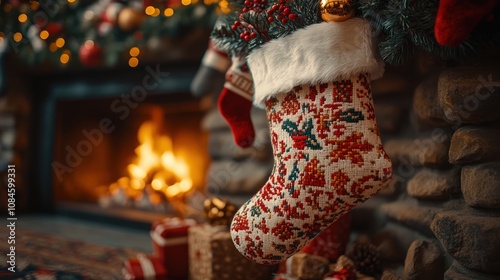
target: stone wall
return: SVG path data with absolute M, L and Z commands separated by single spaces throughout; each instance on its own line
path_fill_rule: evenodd
M 411 106 L 405 110 L 408 119 L 398 133 L 389 135 L 385 133 L 385 147 L 393 162 L 395 179 L 381 194 L 354 210 L 354 223 L 359 234 L 368 235 L 371 241 L 378 247 L 387 269 L 382 279 L 426 279 L 499 279 L 500 275 L 500 179 L 500 149 L 497 143 L 500 133 L 500 72 L 498 68 L 472 67 L 436 67 L 440 70 L 429 74 L 415 88 Z

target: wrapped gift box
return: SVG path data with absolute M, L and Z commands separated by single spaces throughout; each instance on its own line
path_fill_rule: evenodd
M 266 280 L 271 279 L 272 271 L 275 267 L 257 264 L 247 259 L 237 251 L 232 241 L 228 226 L 221 226 L 201 225 L 189 228 L 189 244 L 190 274 L 191 280 L 222 280 L 226 279 L 237 280 Z
M 351 212 L 347 212 L 319 234 L 304 247 L 301 250 L 301 252 L 314 255 L 320 256 L 325 258 L 332 262 L 336 261 L 338 257 L 345 253 L 346 246 L 349 242 L 352 217 Z
M 188 241 L 187 236 L 188 232 L 188 228 L 196 224 L 196 221 L 190 219 L 168 218 L 153 223 L 151 232 L 150 233 L 152 239 L 154 255 L 160 258 L 169 275 L 169 280 L 183 280 L 188 279 L 189 271 Z
M 287 261 L 287 275 L 291 277 L 307 280 L 312 279 L 322 279 L 324 275 L 328 272 L 329 261 L 325 258 L 318 256 L 299 252 L 290 257 Z
M 124 264 L 123 273 L 124 279 L 129 280 L 167 280 L 167 271 L 163 265 L 163 261 L 159 258 L 154 256 L 149 256 L 142 254 L 138 254 L 136 258 L 127 260 Z

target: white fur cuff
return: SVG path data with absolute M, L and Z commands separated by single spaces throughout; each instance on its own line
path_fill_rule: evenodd
M 311 25 L 282 38 L 277 39 L 265 44 L 260 48 L 252 52 L 248 57 L 248 62 L 254 81 L 255 90 L 254 99 L 254 104 L 259 107 L 265 107 L 264 102 L 273 95 L 291 90 L 294 86 L 309 84 L 327 83 L 335 80 L 348 79 L 363 73 L 369 73 L 372 79 L 378 79 L 383 75 L 384 67 L 383 61 L 379 59 L 374 47 L 370 26 L 368 21 L 359 18 L 355 18 L 342 22 L 325 22 Z

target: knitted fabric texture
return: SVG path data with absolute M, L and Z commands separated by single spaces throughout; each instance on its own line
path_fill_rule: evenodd
M 368 74 L 360 74 L 349 79 L 334 81 L 323 84 L 297 86 L 287 92 L 279 93 L 266 100 L 266 106 L 271 135 L 275 165 L 268 181 L 256 195 L 240 208 L 233 220 L 231 227 L 232 238 L 238 250 L 248 258 L 260 263 L 271 264 L 283 261 L 300 249 L 343 214 L 376 194 L 383 188 L 392 176 L 391 162 L 382 147 L 376 123 Z

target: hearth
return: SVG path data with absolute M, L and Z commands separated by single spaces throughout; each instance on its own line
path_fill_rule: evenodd
M 205 174 L 208 164 L 206 137 L 199 127 L 204 111 L 200 109 L 199 101 L 190 96 L 189 86 L 197 65 L 152 65 L 136 70 L 110 71 L 42 77 L 39 81 L 41 92 L 36 97 L 38 123 L 35 132 L 37 156 L 34 160 L 32 182 L 33 191 L 30 202 L 35 209 L 91 216 L 95 218 L 112 217 L 120 219 L 148 221 L 167 215 L 176 215 L 186 211 L 182 202 L 190 192 L 203 191 Z

